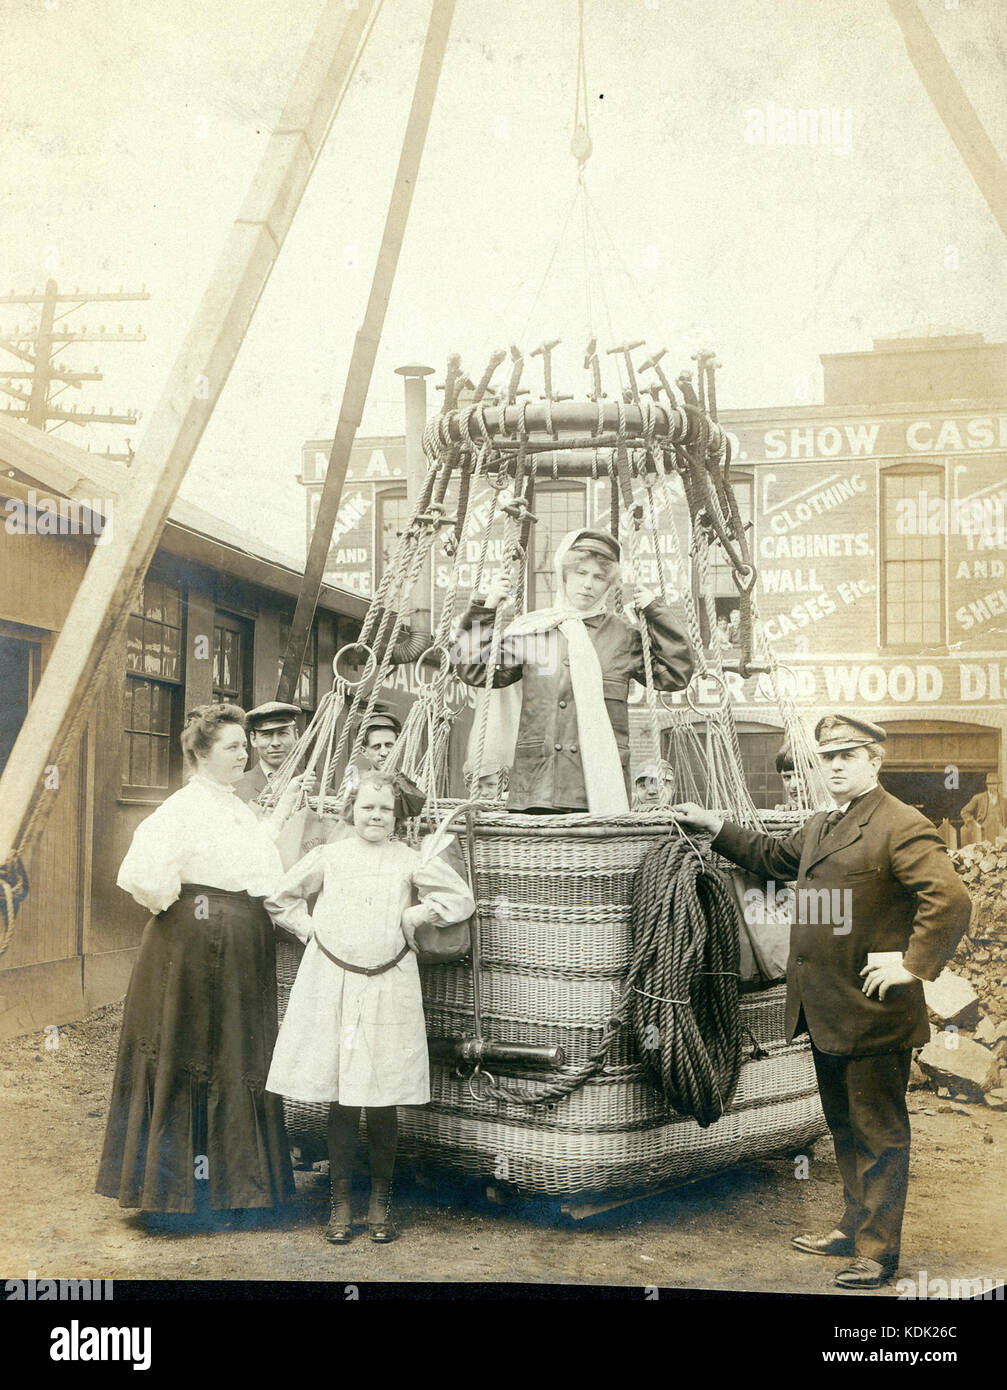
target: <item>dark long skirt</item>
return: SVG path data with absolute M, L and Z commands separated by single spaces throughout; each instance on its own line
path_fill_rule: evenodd
M 209 1207 L 217 1209 L 269 1207 L 293 1194 L 294 1184 L 280 1098 L 263 1089 L 278 1031 L 273 926 L 259 899 L 187 883 L 178 901 L 147 923 L 127 996 L 112 1096 L 96 1190 L 127 1207 L 159 1212 L 195 1212 L 198 1179 L 204 1179 Z

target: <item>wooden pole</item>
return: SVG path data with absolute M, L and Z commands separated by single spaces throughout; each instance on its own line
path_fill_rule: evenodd
M 86 719 L 99 687 L 101 658 L 126 623 L 130 601 L 150 562 L 171 506 L 230 371 L 322 147 L 376 0 L 360 0 L 357 8 L 348 8 L 344 0 L 328 0 L 280 117 L 140 447 L 126 487 L 117 501 L 111 538 L 96 547 L 44 672 L 0 782 L 0 863 L 26 851 L 40 831 L 58 793 L 42 784 L 56 781 L 45 769 L 56 764 Z
M 356 336 L 341 407 L 306 562 L 304 577 L 291 625 L 276 698 L 289 702 L 297 683 L 323 577 L 351 450 L 366 400 L 423 151 L 456 0 L 434 0 L 389 208 L 363 323 Z
M 914 0 L 888 0 L 889 7 L 901 29 L 909 57 L 935 108 L 1003 232 L 1007 237 L 1007 167 L 994 146 L 960 82 Z

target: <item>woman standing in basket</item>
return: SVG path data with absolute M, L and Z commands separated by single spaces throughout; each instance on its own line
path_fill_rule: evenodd
M 602 530 L 568 532 L 556 550 L 557 603 L 517 618 L 505 628 L 497 663 L 481 772 L 489 761 L 512 766 L 508 810 L 513 811 L 615 815 L 629 812 L 629 680 L 645 681 L 641 627 L 606 606 L 611 591 L 621 582 L 619 542 Z M 641 600 L 638 604 L 649 634 L 654 687 L 661 690 L 678 691 L 687 685 L 694 667 L 692 653 L 669 608 L 657 599 Z M 479 688 L 485 684 L 495 610 L 508 594 L 508 580 L 497 577 L 483 600 L 474 596 L 457 633 L 455 674 L 465 683 Z M 519 714 L 510 689 L 520 700 Z M 482 717 L 477 710 L 475 732 Z
M 194 1213 L 203 1200 L 212 1209 L 269 1208 L 294 1193 L 294 1186 L 280 1099 L 264 1090 L 277 1030 L 274 932 L 262 902 L 283 876 L 281 862 L 269 829 L 234 792 L 247 760 L 243 711 L 232 704 L 200 706 L 189 714 L 180 741 L 193 776 L 138 827 L 119 873 L 117 884 L 154 914 L 147 924 L 128 990 L 108 1121 L 96 1190 L 125 1206 L 151 1212 Z

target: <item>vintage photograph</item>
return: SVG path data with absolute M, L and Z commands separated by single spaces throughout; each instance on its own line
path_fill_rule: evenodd
M 6 1301 L 51 1301 L 53 1360 L 157 1360 L 156 1350 L 100 1338 L 119 1289 L 155 1285 L 246 1300 L 267 1283 L 406 1298 L 461 1284 L 489 1302 L 516 1285 L 540 1297 L 622 1290 L 639 1302 L 694 1291 L 833 1301 L 814 1361 L 961 1361 L 963 1344 L 895 1336 L 901 1304 L 933 1327 L 953 1303 L 993 1319 L 1007 1276 L 1007 305 L 1007 6 L 986 0 L 249 0 L 230 8 L 182 0 L 6 0 L 0 354 L 0 1272 Z

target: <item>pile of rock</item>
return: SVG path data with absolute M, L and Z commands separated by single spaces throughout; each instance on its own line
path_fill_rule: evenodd
M 910 1081 L 910 1089 L 931 1089 L 943 1098 L 983 1104 L 995 1109 L 1007 1109 L 1007 1020 L 982 1011 L 980 996 L 967 979 L 946 968 L 936 981 L 923 983 L 931 1022 L 931 1040 L 915 1054 Z
M 973 912 L 969 929 L 950 965 L 951 969 L 970 984 L 978 996 L 982 1013 L 996 1020 L 1007 1019 L 1007 835 L 993 841 L 966 846 L 950 855 L 973 900 Z

